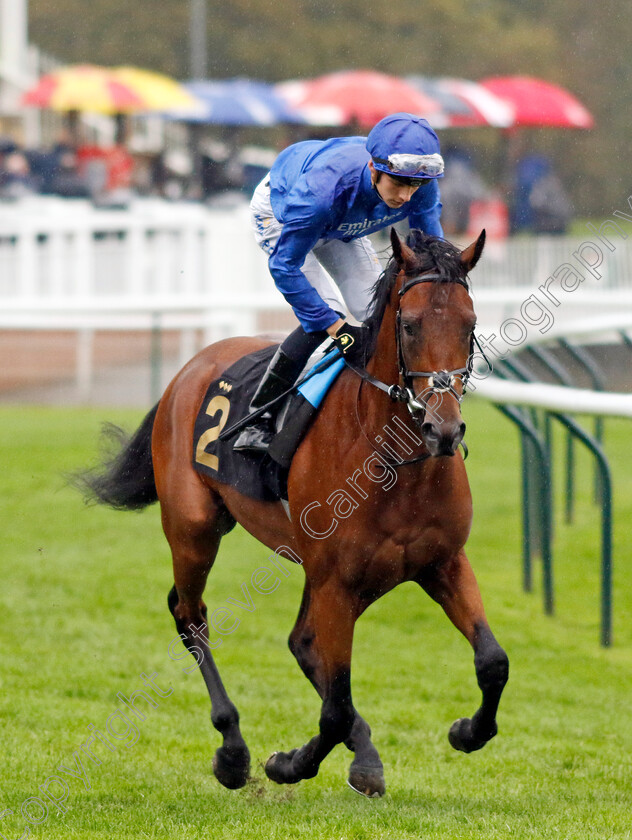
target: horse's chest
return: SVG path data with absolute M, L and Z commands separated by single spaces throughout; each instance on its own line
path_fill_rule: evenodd
M 381 533 L 375 548 L 374 557 L 378 565 L 396 569 L 402 580 L 411 579 L 420 568 L 431 563 L 439 562 L 453 556 L 462 549 L 469 535 L 471 520 L 471 507 L 467 505 L 457 509 L 433 504 L 426 499 L 426 504 L 417 504 L 403 505 L 392 511 L 384 511 L 380 524 Z
M 383 534 L 371 542 L 365 542 L 360 556 L 350 551 L 346 556 L 348 561 L 352 553 L 355 558 L 353 562 L 342 564 L 348 573 L 348 583 L 357 591 L 374 592 L 376 597 L 405 581 L 416 579 L 420 571 L 429 564 L 446 561 L 455 555 L 463 546 L 468 532 L 464 529 L 447 528 L 435 525 L 428 525 L 421 528 L 398 529 L 390 534 Z

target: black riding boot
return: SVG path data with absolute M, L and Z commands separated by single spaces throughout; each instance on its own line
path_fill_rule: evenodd
M 250 410 L 253 411 L 264 406 L 282 394 L 293 386 L 304 365 L 304 361 L 299 361 L 292 359 L 286 355 L 280 346 L 272 359 L 264 376 L 250 402 Z M 275 404 L 263 415 L 255 421 L 256 425 L 246 426 L 236 439 L 233 448 L 236 450 L 247 449 L 266 450 L 276 431 L 274 422 L 278 409 L 278 404 Z
M 262 407 L 293 386 L 310 356 L 327 337 L 325 330 L 308 333 L 300 325 L 283 341 L 273 357 L 263 378 L 251 400 L 250 408 L 251 412 Z M 275 404 L 261 417 L 254 421 L 253 426 L 247 426 L 238 436 L 234 444 L 233 449 L 249 449 L 266 450 L 270 441 L 276 432 L 275 421 L 278 412 L 279 404 Z
M 250 411 L 255 410 L 262 407 L 291 387 L 295 382 L 303 367 L 304 362 L 295 360 L 286 355 L 281 346 L 280 346 L 271 360 L 264 376 L 253 396 L 250 403 Z M 273 412 L 275 406 L 270 408 Z

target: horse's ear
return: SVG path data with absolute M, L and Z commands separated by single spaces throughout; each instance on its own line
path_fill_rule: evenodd
M 393 256 L 400 269 L 411 269 L 417 264 L 417 259 L 414 253 L 399 236 L 394 227 L 392 227 L 390 233 Z
M 465 265 L 467 272 L 471 271 L 478 262 L 484 248 L 486 237 L 486 231 L 483 229 L 477 240 L 471 244 L 461 252 L 461 262 Z

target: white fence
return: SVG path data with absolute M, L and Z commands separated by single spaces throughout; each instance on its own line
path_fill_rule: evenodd
M 491 377 L 483 382 L 476 384 L 475 396 L 502 405 L 516 405 L 542 408 L 550 411 L 589 414 L 593 415 L 632 418 L 632 394 L 614 393 L 581 389 L 541 383 L 528 383 L 502 380 L 496 377 Z
M 246 203 L 218 209 L 152 199 L 135 201 L 129 209 L 97 209 L 88 202 L 39 197 L 0 205 L 0 329 L 67 329 L 83 333 L 77 345 L 84 358 L 77 361 L 85 379 L 90 376 L 89 346 L 85 331 L 165 328 L 183 331 L 183 356 L 191 351 L 191 330 L 201 330 L 205 341 L 259 331 L 264 313 L 266 329 L 288 327 L 287 306 L 269 276 L 265 257 L 253 242 Z M 524 307 L 533 294 L 555 317 L 556 329 L 563 328 L 564 320 L 576 321 L 578 317 L 632 311 L 632 244 L 622 236 L 610 236 L 613 251 L 588 231 L 585 239 L 546 237 L 490 242 L 472 277 L 475 302 L 480 324 L 492 329 L 508 318 L 527 319 L 530 331 L 542 330 L 525 313 L 534 313 L 535 305 Z M 384 236 L 375 239 L 378 249 L 386 256 L 389 240 Z M 543 286 L 558 297 L 557 305 L 547 299 Z M 595 267 L 582 266 L 577 254 Z M 564 266 L 576 270 L 570 275 Z
M 129 210 L 98 209 L 83 201 L 37 197 L 0 205 L 0 302 L 25 310 L 31 305 L 57 305 L 69 302 L 111 302 L 154 305 L 159 300 L 205 298 L 207 303 L 227 303 L 236 309 L 280 304 L 266 270 L 265 260 L 252 239 L 246 203 L 225 209 L 210 209 L 200 205 L 149 199 L 135 201 Z M 567 237 L 516 238 L 487 244 L 484 256 L 472 277 L 475 291 L 485 291 L 480 301 L 500 300 L 506 289 L 534 290 L 563 264 L 574 265 L 587 279 L 581 286 L 609 297 L 611 292 L 632 289 L 632 243 L 610 235 L 613 251 L 603 246 L 596 234 L 588 232 L 584 240 Z M 596 279 L 573 255 L 590 240 L 602 251 Z M 599 258 L 591 249 L 580 252 L 595 263 Z M 387 241 L 383 236 L 377 246 L 386 249 Z

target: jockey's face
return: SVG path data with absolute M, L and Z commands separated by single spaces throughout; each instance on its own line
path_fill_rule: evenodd
M 372 161 L 369 161 L 369 168 L 371 172 L 371 181 L 378 193 L 380 197 L 389 208 L 394 209 L 398 209 L 408 202 L 421 184 L 410 184 L 388 174 L 375 169 Z

